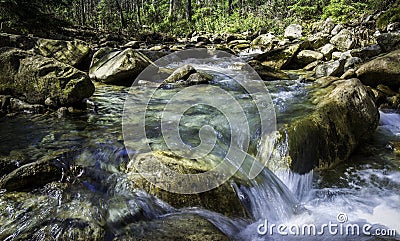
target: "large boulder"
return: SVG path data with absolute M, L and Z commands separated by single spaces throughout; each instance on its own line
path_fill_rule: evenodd
M 258 61 L 254 60 L 248 62 L 248 64 L 255 70 L 262 80 L 266 81 L 277 80 L 285 80 L 290 79 L 289 75 L 285 73 L 281 70 L 277 69 L 274 68 L 269 66 L 263 65 Z
M 306 173 L 315 168 L 327 168 L 339 162 L 347 160 L 359 143 L 376 129 L 379 121 L 379 113 L 375 103 L 373 93 L 357 79 L 352 79 L 344 80 L 333 77 L 324 77 L 316 81 L 316 91 L 312 94 L 316 107 L 314 112 L 298 118 L 283 127 L 281 131 L 285 137 L 287 132 L 288 139 L 290 162 L 291 169 L 296 172 L 301 173 Z
M 356 42 L 354 35 L 350 30 L 346 29 L 342 29 L 341 31 L 330 40 L 330 43 L 334 45 L 338 50 L 342 51 L 346 51 L 351 49 L 355 46 Z
M 372 60 L 362 65 L 356 72 L 358 77 L 364 84 L 372 86 L 376 86 L 380 84 L 387 85 L 387 86 L 396 88 L 400 87 L 400 49 L 390 53 Z
M 291 62 L 300 50 L 301 44 L 292 44 L 294 45 L 285 46 L 273 49 L 273 50 L 260 54 L 254 57 L 254 60 L 260 61 L 262 64 L 268 66 L 273 67 L 277 69 L 285 69 L 290 66 Z
M 384 33 L 376 37 L 376 40 L 377 42 L 384 52 L 388 52 L 399 49 L 400 47 L 400 32 L 393 32 L 389 33 Z
M 297 24 L 291 24 L 286 28 L 284 33 L 284 37 L 290 39 L 290 40 L 297 39 L 301 37 L 302 37 L 302 26 Z
M 83 41 L 79 40 L 68 41 L 60 40 L 47 39 L 27 36 L 23 35 L 16 35 L 1 33 L 0 36 L 0 47 L 12 47 L 21 49 L 25 50 L 29 50 L 37 54 L 47 57 L 54 58 L 59 61 L 73 66 L 77 66 L 87 59 L 89 55 L 91 50 L 87 43 Z
M 113 50 L 106 48 L 100 50 L 94 54 L 91 66 L 90 67 L 89 74 L 90 78 L 100 82 L 116 84 L 123 85 L 131 85 L 135 79 L 148 65 L 152 64 L 152 61 L 143 54 L 135 50 L 129 48 L 124 50 Z
M 32 54 L 26 51 L 14 48 L 0 48 L 0 93 L 9 94 L 31 104 L 43 104 L 47 98 L 52 99 L 57 105 L 68 106 L 79 103 L 85 98 L 90 97 L 94 91 L 94 85 L 85 73 L 76 69 L 71 66 L 54 59 Z
M 136 155 L 128 164 L 126 170 L 128 177 L 136 187 L 142 189 L 151 194 L 158 197 L 168 203 L 175 207 L 200 207 L 232 217 L 245 217 L 246 213 L 239 200 L 232 186 L 227 182 L 211 190 L 197 194 L 179 194 L 163 190 L 148 181 L 136 170 L 136 166 L 139 165 L 151 171 L 156 170 L 159 161 L 169 168 L 181 174 L 199 174 L 210 170 L 216 165 L 224 160 L 210 154 L 206 158 L 189 159 L 181 155 L 165 151 L 154 151 L 149 153 L 144 153 Z M 161 182 L 170 178 L 168 173 L 159 173 L 159 179 L 153 181 Z M 236 175 L 231 179 L 238 183 L 245 184 L 245 179 Z M 182 183 L 177 185 L 191 185 L 193 184 Z M 192 189 L 197 187 L 189 186 Z
M 89 47 L 86 43 L 80 40 L 69 41 L 46 39 L 37 39 L 36 46 L 32 49 L 36 53 L 48 57 L 54 58 L 61 62 L 74 66 L 78 66 L 82 61 L 88 57 L 91 49 Z

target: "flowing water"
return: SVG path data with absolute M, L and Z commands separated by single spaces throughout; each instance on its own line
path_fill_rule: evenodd
M 332 234 L 326 228 L 324 233 L 318 233 L 323 225 L 331 223 L 338 224 L 373 225 L 372 231 L 378 228 L 400 231 L 400 152 L 396 152 L 400 146 L 400 114 L 393 111 L 381 112 L 380 125 L 374 135 L 352 156 L 351 161 L 328 170 L 299 175 L 270 164 L 270 169 L 266 168 L 247 186 L 232 184 L 249 215 L 248 219 L 231 219 L 215 212 L 194 208 L 177 209 L 142 191 L 134 188 L 124 175 L 124 169 L 128 160 L 121 129 L 124 104 L 129 88 L 97 84 L 95 93 L 91 100 L 97 104 L 96 108 L 87 112 L 75 113 L 65 118 L 59 118 L 54 114 L 36 115 L 25 113 L 0 119 L 0 156 L 13 160 L 16 167 L 46 156 L 56 156 L 62 153 L 62 160 L 68 169 L 61 182 L 54 182 L 29 192 L 16 192 L 0 191 L 0 240 L 44 240 L 47 232 L 60 237 L 79 237 L 79 233 L 71 236 L 74 227 L 86 227 L 83 235 L 100 236 L 108 240 L 127 231 L 126 226 L 137 221 L 148 221 L 170 215 L 196 214 L 206 218 L 232 240 L 289 240 L 293 239 L 318 240 L 377 240 L 375 236 Z M 278 127 L 295 117 L 311 111 L 313 107 L 308 99 L 308 84 L 296 80 L 266 82 L 272 97 L 277 117 Z M 182 119 L 180 131 L 183 141 L 195 146 L 201 142 L 197 134 L 200 127 L 211 122 L 215 128 L 218 143 L 213 151 L 216 156 L 225 154 L 231 137 L 228 131 L 227 121 L 221 113 L 203 106 L 196 106 Z M 154 149 L 165 149 L 166 145 L 160 137 L 157 113 L 161 111 L 165 103 L 164 99 L 170 98 L 180 89 L 168 89 L 159 91 L 149 106 L 148 136 Z M 214 83 L 232 94 L 244 108 L 251 123 L 258 121 L 251 101 L 225 75 L 216 75 Z M 316 226 L 316 235 L 279 235 L 277 225 L 303 227 L 311 224 Z M 248 153 L 255 157 L 260 156 L 258 142 L 260 135 L 256 128 L 251 130 Z M 284 142 L 277 146 L 283 159 L 288 150 Z M 136 92 L 138 101 L 147 88 L 138 87 Z M 210 87 L 204 86 L 197 90 L 206 93 Z M 270 230 L 272 224 L 276 225 L 272 234 Z M 379 237 L 390 240 L 397 237 Z M 189 99 L 194 96 L 185 96 Z

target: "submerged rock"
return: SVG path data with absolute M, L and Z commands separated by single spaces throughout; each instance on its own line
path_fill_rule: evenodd
M 47 98 L 51 98 L 60 106 L 67 106 L 79 103 L 85 98 L 90 97 L 94 91 L 94 85 L 85 73 L 76 69 L 71 66 L 58 61 L 52 58 L 44 57 L 40 55 L 34 55 L 26 51 L 14 48 L 0 48 L 0 93 L 9 94 L 22 100 L 30 104 L 44 104 Z
M 47 183 L 58 180 L 61 180 L 62 172 L 61 163 L 57 163 L 57 159 L 51 158 L 44 158 L 36 162 L 26 164 L 16 169 L 10 173 L 4 176 L 0 180 L 0 189 L 7 189 L 8 191 L 25 190 L 31 190 L 37 187 L 43 186 Z
M 89 74 L 90 78 L 100 82 L 113 84 L 124 85 L 131 85 L 134 81 L 137 76 L 149 65 L 153 63 L 150 59 L 140 52 L 129 48 L 124 50 L 113 50 L 108 48 L 101 49 L 94 54 L 92 63 L 90 67 Z
M 315 168 L 327 168 L 341 161 L 346 161 L 356 147 L 376 129 L 379 121 L 379 113 L 375 103 L 373 93 L 357 79 L 344 80 L 333 77 L 324 77 L 316 81 L 317 87 L 317 91 L 313 93 L 314 101 L 316 104 L 316 109 L 312 113 L 296 119 L 291 123 L 286 125 L 281 131 L 288 134 L 289 155 L 291 160 L 290 166 L 293 171 L 300 173 L 306 173 Z
M 137 154 L 134 159 L 129 162 L 127 168 L 128 178 L 133 181 L 134 185 L 159 198 L 173 206 L 178 208 L 183 207 L 199 207 L 214 211 L 230 217 L 245 217 L 246 213 L 239 200 L 232 186 L 227 182 L 211 190 L 202 193 L 194 194 L 179 194 L 163 190 L 148 181 L 137 172 L 135 165 L 144 165 L 151 170 L 156 170 L 157 166 L 152 166 L 159 160 L 164 165 L 181 174 L 196 174 L 205 172 L 210 170 L 216 165 L 223 161 L 215 156 L 209 155 L 205 158 L 199 159 L 188 159 L 182 156 L 170 152 L 160 151 L 156 151 L 149 153 Z M 245 183 L 236 173 L 233 179 L 238 182 Z M 165 178 L 168 178 L 168 173 L 160 173 L 160 175 L 165 175 Z M 153 181 L 160 181 L 164 180 L 161 178 Z M 186 185 L 185 183 L 175 185 Z M 196 188 L 192 186 L 190 188 Z
M 226 236 L 210 222 L 199 216 L 191 214 L 183 214 L 179 215 L 170 215 L 163 218 L 150 221 L 133 223 L 126 227 L 123 234 L 117 236 L 114 241 L 124 240 L 137 241 L 156 241 L 161 240 L 170 241 L 181 240 L 200 241 L 204 240 L 221 241 L 227 241 L 230 239 Z
M 400 87 L 400 49 L 390 53 L 372 60 L 360 66 L 360 67 L 356 72 L 359 79 L 365 84 L 371 86 L 376 86 L 380 84 L 386 85 L 390 87 L 394 87 L 396 88 Z

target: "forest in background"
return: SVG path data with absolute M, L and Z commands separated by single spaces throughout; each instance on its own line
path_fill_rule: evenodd
M 386 17 L 382 18 L 381 25 L 385 27 L 387 22 L 400 21 L 400 0 L 258 0 L 123 0 L 0 0 L 0 16 L 1 30 L 6 32 L 10 30 L 27 34 L 38 28 L 52 28 L 60 26 L 82 26 L 107 31 L 123 31 L 127 33 L 137 34 L 146 31 L 165 33 L 177 36 L 184 36 L 194 31 L 212 33 L 220 33 L 224 32 L 237 33 L 248 31 L 256 31 L 264 29 L 280 34 L 289 23 L 313 21 L 330 17 L 339 22 L 350 22 L 362 14 L 376 13 L 380 11 L 386 11 Z

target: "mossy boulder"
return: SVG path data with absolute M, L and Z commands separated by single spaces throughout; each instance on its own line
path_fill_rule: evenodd
M 12 47 L 21 49 L 25 50 L 29 50 L 34 53 L 39 54 L 45 57 L 54 58 L 59 61 L 69 65 L 76 66 L 80 65 L 84 60 L 88 58 L 91 50 L 88 44 L 83 41 L 79 40 L 68 41 L 62 40 L 57 40 L 41 38 L 25 36 L 26 35 L 15 35 L 4 33 L 0 33 L 0 47 Z
M 123 50 L 115 50 L 107 48 L 103 48 L 94 54 L 93 59 L 89 71 L 89 76 L 93 79 L 105 83 L 122 85 L 126 85 L 130 86 L 134 81 L 137 76 L 149 65 L 153 63 L 150 59 L 140 52 L 130 48 Z
M 291 78 L 286 73 L 281 70 L 273 68 L 273 67 L 262 65 L 259 61 L 253 60 L 248 63 L 257 73 L 261 78 L 261 79 L 265 81 L 276 80 L 287 80 Z
M 347 160 L 356 147 L 376 129 L 379 121 L 379 113 L 375 103 L 373 93 L 356 78 L 345 80 L 333 77 L 324 77 L 316 81 L 315 85 L 317 90 L 313 94 L 314 101 L 316 105 L 315 110 L 311 113 L 301 117 L 286 125 L 281 130 L 282 133 L 287 133 L 289 146 L 290 166 L 292 170 L 298 173 L 306 173 L 315 168 L 327 168 L 339 162 Z
M 273 50 L 258 55 L 254 57 L 254 60 L 260 61 L 262 65 L 264 65 L 272 67 L 278 69 L 286 69 L 299 51 L 300 51 L 301 44 L 292 44 L 294 45 L 285 46 L 273 49 Z
M 160 173 L 160 178 L 154 179 L 151 183 L 146 179 L 136 170 L 135 165 L 143 165 L 152 170 L 158 170 L 154 163 L 160 162 L 169 168 L 181 174 L 195 174 L 207 172 L 214 168 L 217 164 L 223 160 L 212 155 L 199 159 L 189 159 L 178 154 L 165 151 L 155 151 L 148 153 L 138 154 L 128 163 L 126 171 L 130 180 L 132 180 L 135 186 L 163 200 L 173 206 L 178 208 L 185 207 L 200 207 L 232 217 L 245 217 L 246 213 L 239 200 L 233 188 L 228 181 L 214 189 L 204 192 L 196 194 L 179 194 L 163 190 L 152 183 L 165 184 L 165 180 L 169 180 L 168 173 Z M 245 178 L 236 174 L 231 180 L 242 184 L 246 184 Z M 176 184 L 177 185 L 190 185 L 184 183 Z
M 60 106 L 69 106 L 79 103 L 85 98 L 90 97 L 93 93 L 95 88 L 92 82 L 84 72 L 78 70 L 71 66 L 51 58 L 44 57 L 40 55 L 35 55 L 26 51 L 14 48 L 5 48 L 0 48 L 0 94 L 9 94 L 31 104 L 44 104 L 47 98 L 51 99 Z
M 35 46 L 32 50 L 36 53 L 46 57 L 54 58 L 59 61 L 73 66 L 77 66 L 82 63 L 82 61 L 88 57 L 91 50 L 88 45 L 84 42 L 80 40 L 69 41 L 46 39 L 38 39 Z
M 400 87 L 400 50 L 397 50 L 390 53 L 372 60 L 362 65 L 356 72 L 358 77 L 364 84 L 375 87 L 381 84 L 386 85 L 395 89 Z

